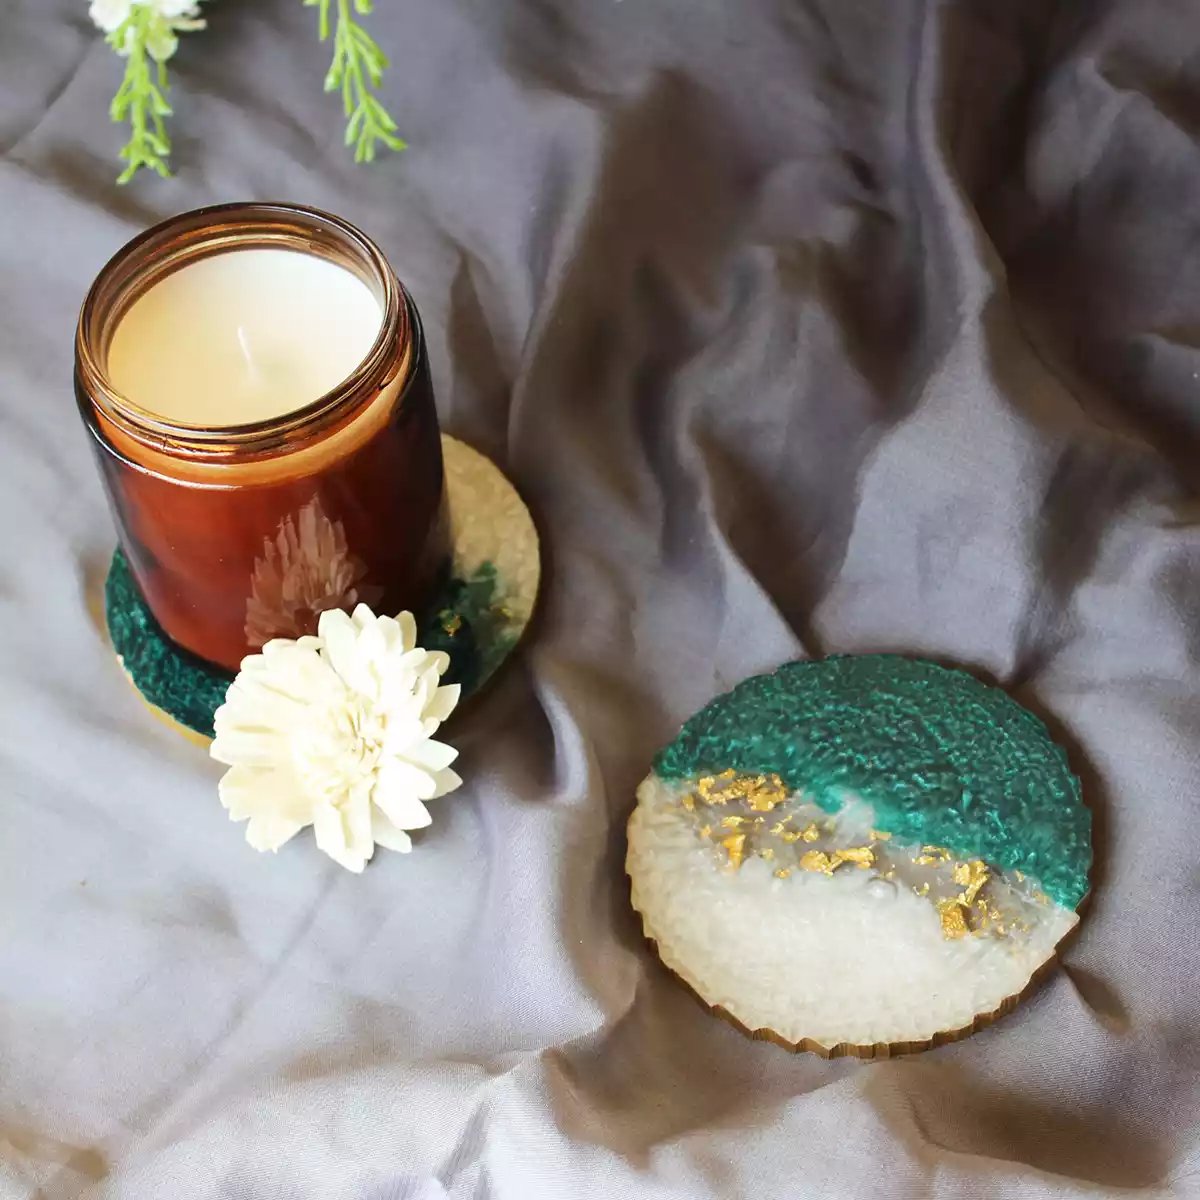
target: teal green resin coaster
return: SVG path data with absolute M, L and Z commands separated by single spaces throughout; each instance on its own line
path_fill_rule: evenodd
M 479 690 L 513 651 L 532 615 L 540 579 L 538 540 L 531 517 L 514 488 L 490 460 L 454 438 L 442 437 L 453 544 L 451 574 L 436 601 L 419 621 L 419 644 L 430 650 L 446 651 L 452 662 L 442 682 L 461 684 L 464 698 Z M 133 577 L 123 551 L 115 551 L 105 586 L 105 615 L 111 642 L 124 670 L 145 701 L 189 732 L 210 739 L 213 734 L 213 717 L 234 677 L 231 672 L 194 656 L 171 641 L 151 613 Z
M 883 654 L 837 657 L 787 665 L 772 674 L 749 678 L 695 715 L 656 759 L 655 770 L 662 778 L 677 779 L 724 770 L 776 773 L 788 787 L 802 790 L 829 813 L 839 809 L 849 793 L 872 805 L 877 823 L 898 839 L 947 847 L 959 859 L 977 858 L 1036 877 L 1052 900 L 1074 909 L 1086 894 L 1091 860 L 1090 817 L 1064 753 L 1050 738 L 1042 722 L 999 689 L 926 660 Z
M 966 1036 L 1011 1010 L 1052 965 L 1063 940 L 1077 926 L 1091 863 L 1090 816 L 1064 754 L 1038 719 L 997 688 L 927 660 L 880 654 L 795 663 L 742 683 L 691 718 L 642 783 L 628 829 L 627 869 L 632 903 L 661 960 L 712 1010 L 752 1034 L 794 1050 L 872 1058 L 921 1050 Z

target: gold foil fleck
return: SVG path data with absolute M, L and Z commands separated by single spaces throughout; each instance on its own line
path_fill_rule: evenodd
M 755 812 L 769 812 L 786 799 L 787 793 L 780 777 L 773 774 L 767 777 L 759 776 L 749 787 L 746 794 L 747 802 Z
M 948 940 L 956 939 L 969 933 L 965 910 L 958 899 L 947 899 L 938 902 L 937 906 L 940 918 L 944 938 Z
M 806 871 L 824 873 L 831 876 L 839 862 L 822 851 L 816 850 L 810 850 L 800 857 L 799 864 L 800 868 Z
M 1044 891 L 1038 890 L 1033 892 L 1033 899 L 1038 903 L 1045 906 L 1051 904 L 1050 899 Z
M 788 878 L 791 873 L 791 868 L 778 868 L 774 873 L 776 878 L 783 879 Z
M 820 830 L 815 822 L 811 822 L 801 833 L 800 836 L 805 842 L 810 843 L 817 841 L 821 837 Z
M 706 824 L 699 830 L 701 838 L 709 839 L 712 835 L 712 827 L 710 824 Z
M 1014 870 L 1014 876 L 1017 882 L 1022 882 L 1026 879 L 1024 873 L 1019 870 Z
M 720 822 L 721 826 L 725 828 L 736 829 L 744 823 L 747 818 L 737 815 L 733 815 L 722 818 Z
M 736 775 L 735 770 L 729 769 L 715 776 L 704 776 L 697 781 L 697 785 L 701 799 L 710 804 L 726 804 L 729 798 L 724 787 L 726 781 L 734 779 Z
M 721 845 L 727 850 L 729 865 L 734 868 L 739 868 L 743 860 L 746 837 L 744 834 L 733 834 L 723 839 Z
M 892 835 L 890 833 L 874 829 L 870 830 L 870 838 L 873 840 L 885 841 L 890 840 Z
M 681 802 L 684 808 L 688 811 L 695 811 L 695 795 L 689 792 L 684 794 L 681 798 Z
M 963 896 L 964 903 L 971 905 L 975 903 L 980 891 L 990 878 L 985 867 L 982 874 L 973 878 Z M 987 901 L 981 901 L 983 904 Z
M 774 852 L 773 848 L 767 847 L 760 852 L 763 859 L 767 861 L 770 861 L 774 859 Z
M 954 882 L 966 889 L 960 899 L 963 904 L 969 907 L 974 903 L 980 891 L 989 878 L 989 871 L 986 864 L 981 860 L 977 859 L 967 863 L 960 863 L 955 865 L 953 873 Z
M 833 852 L 834 862 L 847 862 L 854 863 L 859 869 L 866 869 L 872 866 L 875 860 L 874 852 L 867 846 L 838 849 Z
M 787 791 L 779 775 L 738 776 L 735 770 L 729 769 L 718 774 L 702 777 L 696 782 L 700 797 L 705 803 L 723 805 L 735 800 L 744 800 L 754 812 L 769 812 L 787 798 Z
M 930 886 L 928 882 L 923 882 L 919 889 L 915 889 L 915 894 L 920 897 L 924 897 L 928 895 L 930 890 Z
M 950 851 L 943 847 L 928 845 L 922 847 L 922 853 L 913 860 L 917 865 L 942 865 L 952 857 Z
M 446 621 L 442 622 L 442 628 L 447 635 L 453 638 L 462 627 L 462 617 L 456 613 Z

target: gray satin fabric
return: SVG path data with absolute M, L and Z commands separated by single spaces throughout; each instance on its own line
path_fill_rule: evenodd
M 175 68 L 176 179 L 113 186 L 119 135 L 105 115 L 120 69 L 89 27 L 83 0 L 9 0 L 0 18 L 0 670 L 0 1196 L 539 1200 L 692 1197 L 1091 1197 L 1200 1195 L 1198 708 L 1200 351 L 1200 10 L 1187 1 L 833 0 L 385 0 L 371 24 L 395 60 L 385 95 L 413 149 L 356 170 L 341 148 L 338 104 L 319 92 L 327 54 L 299 0 L 207 4 L 210 30 L 185 40 Z M 275 857 L 256 857 L 216 801 L 217 767 L 148 717 L 125 684 L 88 611 L 114 538 L 70 393 L 72 319 L 90 280 L 122 241 L 169 212 L 234 198 L 291 199 L 335 210 L 375 235 L 421 306 L 445 427 L 498 459 L 526 494 L 545 534 L 547 582 L 540 622 L 517 667 L 455 732 L 467 781 L 408 858 L 388 854 L 353 878 L 300 838 Z M 651 754 L 694 708 L 741 677 L 798 655 L 885 649 L 922 652 L 998 678 L 1054 724 L 1083 779 L 1098 825 L 1094 901 L 1064 968 L 1016 1014 L 974 1039 L 908 1061 L 828 1063 L 741 1039 L 676 988 L 642 945 L 622 877 L 623 824 Z

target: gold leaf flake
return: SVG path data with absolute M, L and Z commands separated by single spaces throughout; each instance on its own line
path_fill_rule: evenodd
M 836 862 L 848 862 L 853 863 L 862 870 L 873 866 L 875 857 L 871 848 L 867 846 L 838 849 L 832 853 Z
M 697 782 L 698 791 L 702 800 L 710 804 L 726 804 L 729 798 L 723 786 L 726 782 L 735 778 L 736 774 L 734 770 L 730 769 L 715 776 L 703 776 Z
M 684 808 L 688 811 L 694 811 L 695 807 L 695 795 L 689 792 L 684 794 L 681 798 L 681 802 Z
M 958 899 L 947 899 L 938 902 L 937 906 L 940 918 L 944 939 L 951 940 L 961 937 L 969 933 L 965 910 Z
M 930 886 L 928 882 L 923 882 L 919 889 L 915 889 L 915 894 L 920 897 L 924 897 L 928 895 L 930 890 Z
M 783 879 L 788 878 L 791 873 L 791 868 L 779 868 L 774 873 L 776 878 Z
M 710 824 L 706 824 L 699 830 L 701 838 L 709 839 L 712 835 L 712 827 Z
M 746 838 L 745 834 L 732 834 L 722 840 L 721 845 L 727 850 L 729 865 L 735 869 L 741 866 L 744 856 L 744 849 Z
M 912 860 L 919 865 L 942 865 L 952 857 L 949 850 L 943 847 L 928 845 L 922 847 L 922 853 Z
M 733 815 L 722 818 L 720 823 L 722 827 L 733 829 L 737 828 L 745 822 L 746 818 L 738 815 Z
M 966 889 L 960 898 L 962 903 L 969 907 L 974 903 L 980 891 L 989 878 L 989 871 L 986 864 L 981 860 L 976 859 L 970 862 L 956 864 L 953 871 L 954 882 Z
M 736 800 L 744 800 L 752 811 L 768 813 L 787 798 L 787 789 L 778 775 L 738 776 L 736 771 L 729 769 L 719 774 L 698 778 L 697 785 L 700 799 L 709 804 L 723 805 Z
M 774 850 L 769 847 L 761 850 L 761 857 L 768 862 L 774 859 Z
M 817 841 L 821 835 L 820 830 L 815 822 L 811 822 L 801 833 L 800 836 L 804 841 L 809 843 Z
M 831 876 L 839 863 L 821 850 L 810 850 L 800 857 L 799 865 L 802 870 L 813 872 L 820 872 Z
M 755 786 L 748 793 L 746 798 L 750 806 L 754 811 L 763 812 L 769 812 L 786 799 L 787 792 L 778 776 L 773 775 L 767 778 L 760 777 L 755 782 Z
M 874 829 L 870 830 L 870 838 L 873 840 L 885 841 L 890 840 L 892 836 L 890 833 Z

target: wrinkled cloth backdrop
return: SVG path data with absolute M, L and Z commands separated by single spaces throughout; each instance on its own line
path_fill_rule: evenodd
M 413 149 L 355 170 L 340 144 L 341 112 L 319 89 L 328 56 L 299 0 L 207 4 L 208 32 L 185 38 L 174 68 L 176 179 L 113 186 L 122 135 L 105 116 L 121 68 L 90 27 L 82 0 L 9 0 L 0 19 L 0 664 L 0 1197 L 460 1198 L 1011 1197 L 1196 1194 L 1200 1184 L 1198 1073 L 1200 514 L 1200 11 L 1194 3 L 880 0 L 381 0 L 372 28 L 394 57 L 386 97 Z M 378 239 L 424 313 L 444 426 L 497 458 L 540 518 L 549 575 L 539 625 L 518 666 L 455 732 L 467 780 L 409 858 L 383 852 L 361 878 L 336 869 L 304 836 L 275 857 L 256 857 L 216 801 L 217 766 L 150 718 L 126 686 L 88 611 L 115 539 L 71 395 L 72 322 L 87 285 L 112 251 L 147 224 L 183 208 L 240 198 L 291 199 L 340 212 Z M 829 1063 L 744 1040 L 678 990 L 641 944 L 622 872 L 624 822 L 651 754 L 693 709 L 741 677 L 799 655 L 884 649 L 924 652 L 994 676 L 1053 722 L 1084 781 L 1098 826 L 1094 903 L 1064 967 L 1019 1013 L 972 1040 L 907 1061 Z

